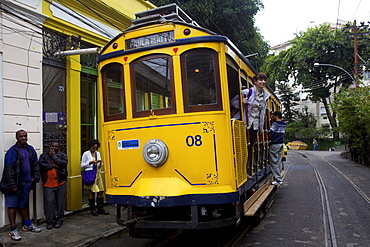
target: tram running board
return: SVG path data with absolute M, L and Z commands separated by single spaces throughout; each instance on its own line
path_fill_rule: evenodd
M 267 182 L 250 197 L 243 205 L 244 216 L 254 216 L 254 215 L 263 204 L 271 193 L 275 188 L 276 186 L 271 184 L 272 180 L 273 182 L 273 177 L 271 177 Z M 283 178 L 286 172 L 284 169 L 281 173 L 281 174 Z
M 274 185 L 271 185 L 272 179 L 271 177 L 263 186 L 259 189 L 243 204 L 244 216 L 253 216 L 258 210 L 266 200 L 275 187 Z

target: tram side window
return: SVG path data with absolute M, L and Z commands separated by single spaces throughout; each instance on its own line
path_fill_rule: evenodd
M 211 50 L 199 49 L 184 53 L 181 57 L 182 68 L 183 84 L 184 104 L 185 112 L 210 111 L 222 109 L 222 105 L 219 78 L 217 53 Z
M 126 118 L 125 112 L 124 99 L 123 76 L 123 72 L 122 65 L 118 64 L 111 64 L 106 66 L 102 69 L 103 87 L 104 116 L 105 121 L 109 121 L 122 119 Z
M 170 114 L 174 113 L 173 91 L 171 65 L 171 61 L 170 57 L 161 55 L 146 57 L 135 62 L 132 67 L 134 78 L 133 92 L 134 104 L 134 117 L 146 117 L 152 114 L 159 115 Z
M 239 85 L 239 76 L 238 71 L 231 66 L 232 65 L 227 64 L 227 69 L 228 87 L 229 91 L 230 109 L 231 117 L 232 119 L 239 110 L 237 109 L 240 109 L 240 104 L 237 108 L 233 106 L 232 102 L 231 104 L 233 98 L 238 96 L 240 92 Z

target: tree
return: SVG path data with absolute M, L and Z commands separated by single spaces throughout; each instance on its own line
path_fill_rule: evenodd
M 263 69 L 269 76 L 272 81 L 281 81 L 285 82 L 294 81 L 293 86 L 297 86 L 301 85 L 303 89 L 310 93 L 310 99 L 313 101 L 321 101 L 324 105 L 331 127 L 335 130 L 337 126 L 336 115 L 335 111 L 331 111 L 329 106 L 332 98 L 330 97 L 332 92 L 337 92 L 340 87 L 346 88 L 353 83 L 352 79 L 345 73 L 341 70 L 334 67 L 328 67 L 321 66 L 316 68 L 312 65 L 315 63 L 332 64 L 340 67 L 348 71 L 352 71 L 353 51 L 353 42 L 351 38 L 347 38 L 342 30 L 334 30 L 328 25 L 321 25 L 316 27 L 310 28 L 305 32 L 301 32 L 292 42 L 292 47 L 275 56 L 269 57 L 264 64 Z M 359 42 L 359 50 L 365 59 L 369 59 L 369 37 L 364 36 Z
M 336 99 L 332 105 L 333 109 L 338 113 L 339 128 L 348 138 L 348 142 L 352 159 L 356 162 L 361 163 L 366 165 L 370 165 L 370 93 L 370 86 L 365 87 L 361 87 L 350 90 L 345 90 L 340 93 L 336 94 Z
M 276 87 L 281 95 L 279 97 L 280 100 L 282 105 L 283 112 L 282 112 L 284 116 L 284 121 L 288 123 L 288 124 L 294 122 L 299 115 L 299 111 L 294 109 L 293 107 L 297 105 L 298 105 L 299 97 L 298 100 L 296 96 L 293 92 L 292 88 L 286 83 L 276 82 Z
M 291 141 L 304 138 L 305 139 L 309 138 L 313 138 L 315 137 L 317 132 L 316 124 L 316 120 L 313 115 L 313 114 L 308 112 L 306 107 L 306 111 L 301 113 L 299 113 L 298 112 L 296 121 L 287 124 L 286 135 L 286 140 L 290 140 Z
M 196 0 L 151 0 L 155 5 L 160 6 L 166 5 L 171 3 L 175 3 L 183 10 L 194 20 L 201 26 L 221 35 L 228 37 L 240 50 L 244 55 L 258 53 L 259 57 L 256 59 L 250 59 L 252 64 L 258 69 L 258 64 L 262 64 L 263 59 L 267 56 L 269 47 L 254 25 L 254 17 L 256 14 L 263 6 L 261 0 L 206 0 L 202 1 Z

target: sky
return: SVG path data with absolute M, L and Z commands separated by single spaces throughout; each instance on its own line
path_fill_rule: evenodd
M 321 24 L 325 22 L 336 23 L 337 19 L 347 22 L 356 20 L 358 25 L 362 22 L 367 23 L 370 19 L 370 0 L 262 0 L 264 6 L 263 10 L 259 11 L 255 17 L 256 21 L 256 26 L 260 29 L 260 33 L 264 38 L 272 47 L 278 45 L 294 38 L 295 37 L 294 33 L 307 30 L 308 27 Z

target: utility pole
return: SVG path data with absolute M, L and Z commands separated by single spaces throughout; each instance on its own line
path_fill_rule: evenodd
M 358 75 L 358 55 L 357 57 L 358 49 L 358 41 L 356 21 L 355 19 L 354 21 L 354 27 L 356 27 L 356 28 L 352 29 L 354 30 L 354 72 L 356 83 L 356 88 L 358 85 L 357 86 Z
M 346 24 L 346 25 L 347 26 L 342 29 L 344 30 L 348 29 L 353 31 L 353 32 L 346 35 L 345 36 L 345 37 L 354 36 L 354 72 L 356 84 L 355 85 L 357 88 L 358 86 L 359 65 L 358 60 L 358 36 L 361 35 L 370 34 L 370 32 L 369 25 L 365 25 L 364 21 L 363 23 L 362 21 L 358 27 L 355 19 L 352 27 L 350 24 Z M 370 22 L 368 22 L 369 23 L 370 25 Z

